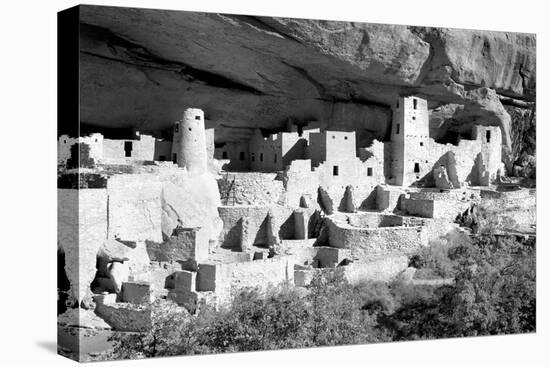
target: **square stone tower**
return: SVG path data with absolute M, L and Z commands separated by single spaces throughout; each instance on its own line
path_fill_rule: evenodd
M 391 136 L 392 146 L 392 159 L 391 163 L 392 183 L 396 185 L 405 186 L 409 186 L 413 183 L 421 179 L 432 171 L 428 163 L 429 118 L 427 101 L 417 96 L 400 96 L 395 103 L 393 107 L 393 115 Z

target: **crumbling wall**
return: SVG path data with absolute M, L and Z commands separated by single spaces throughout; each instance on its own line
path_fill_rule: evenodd
M 346 216 L 349 224 L 356 227 L 373 228 L 385 227 L 402 226 L 403 224 L 403 217 L 395 215 L 380 214 L 378 213 L 364 212 Z
M 461 200 L 480 201 L 480 189 L 467 188 L 450 190 L 446 190 L 427 188 L 425 188 L 419 191 L 409 191 L 407 195 L 409 199 L 420 200 L 440 200 L 444 201 L 455 200 Z
M 387 211 L 392 212 L 400 208 L 400 197 L 406 192 L 402 190 L 391 186 L 380 186 L 380 185 L 376 187 L 376 209 L 383 211 Z
M 435 208 L 435 200 L 429 199 L 415 199 L 403 198 L 401 201 L 401 209 L 408 214 L 426 218 L 434 218 Z
M 273 205 L 282 204 L 284 191 L 283 181 L 279 179 L 277 173 L 245 172 L 238 173 L 233 172 L 222 174 L 218 179 L 218 185 L 223 205 Z
M 104 139 L 102 134 L 97 133 L 84 137 L 80 137 L 72 138 L 67 135 L 61 135 L 58 140 L 58 164 L 62 165 L 66 164 L 68 159 L 71 158 L 71 147 L 75 144 L 83 145 L 85 144 L 88 148 L 88 153 L 87 151 L 88 158 L 93 160 L 97 162 L 102 159 L 103 155 L 103 145 Z
M 147 251 L 152 261 L 187 261 L 191 260 L 198 261 L 204 261 L 208 258 L 209 252 L 209 239 L 210 233 L 202 228 L 184 228 L 178 225 L 174 230 L 171 236 L 165 239 L 162 243 L 150 242 L 147 243 Z
M 326 221 L 328 229 L 330 246 L 341 248 L 349 248 L 351 256 L 354 260 L 364 261 L 383 254 L 394 253 L 409 253 L 427 245 L 427 236 L 423 227 L 419 226 L 402 227 L 368 228 L 361 228 L 350 226 L 349 224 L 336 221 L 331 218 L 327 218 Z
M 431 189 L 425 189 L 418 192 L 409 192 L 401 201 L 401 209 L 408 214 L 428 218 L 446 219 L 452 221 L 461 213 L 470 206 L 471 203 L 479 202 L 480 198 L 480 191 L 472 189 L 439 190 Z
M 197 291 L 215 291 L 217 298 L 220 303 L 228 302 L 240 291 L 245 288 L 256 288 L 263 292 L 271 286 L 275 286 L 287 283 L 293 284 L 294 280 L 294 260 L 290 257 L 276 257 L 267 259 L 236 263 L 214 264 L 200 265 L 197 277 Z
M 283 239 L 293 239 L 295 234 L 294 227 L 293 209 L 285 206 L 220 206 L 218 210 L 223 223 L 223 228 L 220 234 L 219 241 L 222 247 L 240 249 L 242 242 L 242 234 L 241 227 L 243 218 L 247 219 L 247 226 L 248 238 L 253 241 L 250 245 L 254 244 L 259 245 L 267 245 L 268 241 L 268 233 L 267 229 L 268 225 L 267 217 L 270 211 L 274 218 L 274 223 L 276 234 Z
M 391 145 L 391 143 L 386 143 L 374 140 L 369 147 L 361 148 L 359 150 L 359 159 L 364 163 L 362 166 L 362 174 L 366 177 L 370 177 L 370 180 L 373 180 L 379 183 L 386 183 L 386 167 L 385 169 L 386 160 L 391 160 L 391 155 L 386 154 L 386 145 Z
M 482 176 L 487 178 L 485 180 L 478 183 L 481 185 L 487 185 L 495 180 L 500 175 L 504 176 L 504 164 L 502 161 L 502 133 L 500 127 L 496 126 L 474 126 L 472 134 L 475 139 L 481 142 L 481 154 L 483 163 L 485 166 Z
M 359 284 L 366 281 L 373 281 L 386 282 L 390 281 L 401 272 L 407 268 L 409 263 L 409 258 L 405 255 L 393 255 L 387 254 L 389 255 L 367 262 L 368 263 L 354 262 L 338 268 L 338 270 L 343 272 L 345 279 L 351 284 Z
M 318 173 L 311 170 L 311 160 L 307 159 L 305 160 L 295 160 L 287 167 L 283 175 L 283 181 L 285 190 L 284 195 L 284 204 L 290 206 L 299 206 L 301 197 L 308 198 L 310 203 L 316 203 L 317 199 L 317 193 L 319 186 L 319 180 Z
M 166 282 L 168 277 L 177 271 L 183 270 L 181 264 L 175 261 L 156 261 L 152 260 L 149 264 L 148 275 L 149 273 L 149 281 L 151 285 L 151 288 L 155 297 L 158 297 L 167 293 L 166 286 Z

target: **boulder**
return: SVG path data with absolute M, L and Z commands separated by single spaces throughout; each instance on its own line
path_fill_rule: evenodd
M 111 262 L 115 261 L 120 262 L 128 261 L 130 257 L 130 253 L 132 250 L 132 248 L 125 244 L 114 239 L 107 239 L 100 248 L 98 252 L 98 257 L 104 258 L 107 262 Z
M 434 178 L 436 187 L 444 189 L 450 189 L 454 188 L 454 187 L 447 174 L 447 170 L 445 166 L 441 165 L 442 166 L 436 167 L 432 170 Z
M 207 237 L 213 241 L 217 241 L 220 232 L 223 224 L 219 216 L 217 208 L 221 205 L 220 196 L 217 183 L 214 177 L 209 172 L 201 175 L 192 175 L 183 169 L 181 171 L 168 173 L 167 175 L 161 175 L 162 187 L 161 203 L 162 207 L 161 219 L 163 236 L 165 239 L 170 237 L 177 226 L 185 228 L 200 228 L 207 233 Z M 183 191 L 187 195 L 180 195 Z
M 117 262 L 111 262 L 108 267 L 109 276 L 114 286 L 116 293 L 120 294 L 122 288 L 122 284 L 128 281 L 129 273 L 130 272 L 129 267 L 127 263 Z

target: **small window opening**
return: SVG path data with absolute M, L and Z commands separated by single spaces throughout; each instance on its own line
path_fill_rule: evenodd
M 63 143 L 66 144 L 67 142 L 67 140 L 64 140 Z
M 195 120 L 200 120 L 201 119 L 200 115 L 196 115 L 195 118 Z
M 177 154 L 175 153 L 173 153 L 172 158 L 173 163 L 177 163 Z
M 338 176 L 339 174 L 339 167 L 337 166 L 333 166 L 333 176 Z
M 275 154 L 274 159 L 274 163 L 277 163 L 277 154 Z
M 413 99 L 413 109 L 415 109 L 416 111 L 417 107 L 417 99 Z
M 335 136 L 333 134 L 332 139 L 335 139 Z
M 412 116 L 412 120 L 416 120 L 416 116 Z
M 239 158 L 241 161 L 245 160 L 245 152 L 240 152 L 239 157 Z
M 399 100 L 397 100 L 396 103 L 396 108 L 399 108 Z
M 96 144 L 98 141 L 97 137 L 95 140 Z
M 424 143 L 422 142 L 420 142 L 420 146 L 424 146 Z
M 131 157 L 132 155 L 132 147 L 133 143 L 129 141 L 126 141 L 124 144 L 125 157 Z
M 175 132 L 178 133 L 179 131 L 179 124 L 176 124 L 175 127 Z
M 166 159 L 167 158 L 163 155 L 160 155 L 159 157 L 159 161 L 165 161 Z
M 396 127 L 396 135 L 399 135 L 400 129 L 400 124 L 397 124 Z
M 491 131 L 487 130 L 486 133 L 486 142 L 489 143 L 491 138 Z
M 260 162 L 263 162 L 263 153 L 260 153 Z
M 253 152 L 251 155 L 251 161 L 255 161 L 255 155 Z
M 419 163 L 415 163 L 414 166 L 414 172 L 416 173 L 420 173 L 420 168 Z
M 346 136 L 345 135 L 344 140 L 347 140 L 349 138 Z
M 192 131 L 192 128 L 190 127 L 187 129 L 190 131 Z
M 228 154 L 227 151 L 223 151 L 222 154 L 222 159 L 226 159 L 228 158 Z
M 369 176 L 373 176 L 373 169 L 372 167 L 368 167 L 367 170 L 367 175 Z

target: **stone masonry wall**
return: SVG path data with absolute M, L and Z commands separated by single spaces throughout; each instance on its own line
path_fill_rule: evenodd
M 374 229 L 353 227 L 345 223 L 337 222 L 328 217 L 326 221 L 328 227 L 329 235 L 329 245 L 334 247 L 343 248 L 349 248 L 352 258 L 359 261 L 365 261 L 382 254 L 393 253 L 401 253 L 406 254 L 427 245 L 427 235 L 424 228 L 419 226 L 378 228 Z
M 241 290 L 248 287 L 253 288 L 257 288 L 264 291 L 271 286 L 277 286 L 287 282 L 293 285 L 294 279 L 294 260 L 290 257 L 276 257 L 271 259 L 258 260 L 236 263 L 230 263 L 211 265 L 207 272 L 203 273 L 199 266 L 199 278 L 198 284 L 214 284 L 216 296 L 220 303 L 228 302 L 233 297 Z M 213 283 L 211 279 L 199 279 L 205 277 L 214 278 Z
M 284 190 L 283 181 L 278 178 L 278 173 L 244 172 L 239 173 L 235 172 L 229 172 L 221 175 L 218 179 L 218 184 L 223 205 L 276 205 L 282 203 Z
M 249 238 L 253 244 L 266 245 L 268 241 L 267 234 L 267 229 L 268 225 L 267 220 L 268 213 L 273 213 L 275 224 L 279 237 L 283 239 L 290 239 L 294 238 L 294 224 L 293 209 L 285 206 L 220 206 L 218 210 L 223 223 L 223 228 L 220 234 L 219 241 L 222 247 L 231 248 L 240 248 L 241 242 L 241 225 L 243 218 L 247 218 L 247 227 Z
M 381 258 L 370 261 L 367 263 L 351 263 L 345 266 L 337 268 L 344 272 L 344 276 L 349 283 L 356 284 L 367 281 L 374 281 L 385 282 L 390 281 L 397 275 L 408 267 L 409 263 L 409 258 L 405 255 L 387 255 Z

